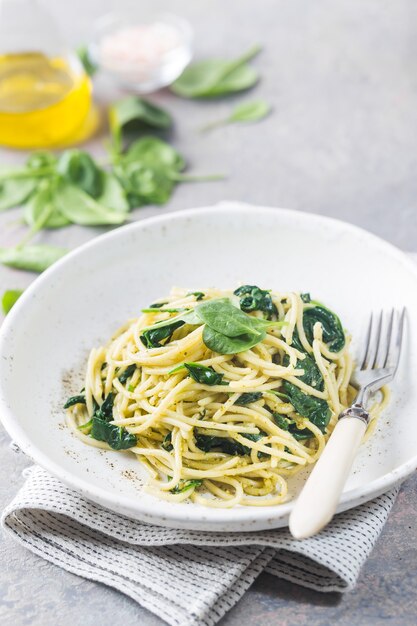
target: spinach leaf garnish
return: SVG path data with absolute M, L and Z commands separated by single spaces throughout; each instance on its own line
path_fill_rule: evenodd
M 191 325 L 201 325 L 201 321 L 193 309 L 191 309 L 178 316 L 156 323 L 144 329 L 140 337 L 143 344 L 148 348 L 154 348 L 162 346 L 161 342 L 165 340 L 167 344 L 170 340 L 175 330 L 187 323 Z
M 342 325 L 339 318 L 335 313 L 321 305 L 305 309 L 303 315 L 303 325 L 306 336 L 310 344 L 314 341 L 314 326 L 316 322 L 320 322 L 323 330 L 323 339 L 331 352 L 338 352 L 345 346 L 345 336 Z
M 272 315 L 277 315 L 277 308 L 273 302 L 270 294 L 267 290 L 263 290 L 256 286 L 252 285 L 243 285 L 235 290 L 234 295 L 240 296 L 240 308 L 245 312 L 260 311 L 266 314 L 267 319 L 272 319 Z
M 251 122 L 259 121 L 265 118 L 271 112 L 271 106 L 266 102 L 262 100 L 258 100 L 259 101 L 244 102 L 236 106 L 227 117 L 208 123 L 201 128 L 201 132 L 205 132 L 221 126 L 234 123 Z
M 65 254 L 67 250 L 63 248 L 42 244 L 37 245 L 30 245 L 21 247 L 7 248 L 0 248 L 0 263 L 15 268 L 39 273 L 42 272 Z
M 136 436 L 128 432 L 126 428 L 114 425 L 110 423 L 113 418 L 114 393 L 110 392 L 105 399 L 100 407 L 96 407 L 92 420 L 91 437 L 97 440 L 104 441 L 114 450 L 121 450 L 131 448 L 137 444 Z
M 76 395 L 69 398 L 68 399 L 65 403 L 63 408 L 66 409 L 77 404 L 86 404 L 86 399 L 84 394 L 79 394 L 81 395 Z
M 137 367 L 137 365 L 135 364 L 131 364 L 118 376 L 118 380 L 123 384 L 125 384 L 130 377 L 132 376 L 135 371 Z
M 170 490 L 171 493 L 176 494 L 183 493 L 193 488 L 197 488 L 201 486 L 203 482 L 203 480 L 199 479 L 188 480 L 180 479 L 178 483 L 175 487 Z
M 211 366 L 207 367 L 197 363 L 190 362 L 182 364 L 170 371 L 171 374 L 185 368 L 188 372 L 191 378 L 198 383 L 207 385 L 211 386 L 216 385 L 228 384 L 222 381 L 224 374 L 216 372 Z
M 255 402 L 261 398 L 263 394 L 262 392 L 248 392 L 241 394 L 237 400 L 235 401 L 235 405 L 242 406 Z

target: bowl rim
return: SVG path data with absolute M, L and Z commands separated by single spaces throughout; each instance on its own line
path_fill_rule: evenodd
M 206 530 L 215 532 L 225 527 L 233 521 L 258 524 L 253 530 L 263 527 L 277 527 L 277 520 L 287 520 L 296 500 L 277 506 L 254 507 L 210 508 L 203 510 L 190 506 L 164 509 L 163 518 L 157 510 L 157 504 L 167 505 L 165 501 L 153 497 L 150 503 L 119 494 L 113 494 L 104 488 L 91 484 L 86 480 L 75 476 L 52 460 L 32 442 L 6 402 L 6 389 L 0 377 L 0 419 L 11 438 L 26 455 L 65 484 L 87 498 L 109 509 L 143 521 L 156 523 L 162 525 L 195 528 L 205 526 Z M 95 237 L 68 253 L 37 277 L 21 296 L 0 327 L 0 358 L 7 350 L 8 339 L 32 295 L 78 255 L 133 231 L 145 229 L 156 224 L 233 212 L 245 214 L 262 213 L 287 220 L 302 219 L 316 227 L 326 225 L 346 231 L 365 239 L 399 261 L 417 278 L 417 264 L 397 247 L 360 227 L 332 217 L 269 206 L 256 206 L 244 203 L 230 201 L 202 207 L 175 211 L 145 218 Z M 352 508 L 377 496 L 398 484 L 417 468 L 417 453 L 393 470 L 359 487 L 342 493 L 337 512 Z

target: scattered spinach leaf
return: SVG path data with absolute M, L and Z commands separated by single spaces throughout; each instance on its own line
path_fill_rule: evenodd
M 138 96 L 129 96 L 114 103 L 109 110 L 109 117 L 110 127 L 113 138 L 114 149 L 120 153 L 122 142 L 122 138 L 123 134 L 130 135 L 143 131 L 149 130 L 149 128 L 165 130 L 169 129 L 172 125 L 172 118 L 165 110 L 153 104 Z
M 313 437 L 313 433 L 307 428 L 302 429 L 298 429 L 295 421 L 288 417 L 275 412 L 272 414 L 276 424 L 283 430 L 287 431 L 297 440 L 302 440 L 309 439 Z M 285 450 L 290 452 L 290 450 Z
M 103 171 L 102 170 L 101 175 L 102 180 L 101 193 L 99 197 L 97 197 L 97 202 L 107 208 L 118 212 L 127 213 L 130 207 L 124 188 L 118 179 L 114 174 Z
M 37 180 L 33 178 L 17 179 L 11 178 L 9 179 L 0 180 L 0 211 L 15 207 L 24 203 L 33 192 L 35 189 L 37 184 Z
M 209 59 L 197 62 L 188 66 L 181 75 L 171 86 L 171 90 L 177 95 L 188 98 L 199 98 L 223 96 L 250 88 L 258 81 L 258 73 L 246 63 L 261 51 L 258 45 L 249 50 L 243 55 L 235 60 Z
M 42 272 L 59 259 L 68 251 L 62 248 L 45 245 L 32 245 L 28 246 L 11 248 L 0 248 L 0 263 L 18 269 L 36 272 Z
M 98 69 L 98 66 L 92 58 L 87 45 L 83 45 L 79 46 L 76 52 L 87 75 L 91 77 L 95 74 Z
M 5 315 L 7 315 L 24 291 L 20 290 L 7 290 L 3 293 L 2 300 L 2 308 Z
M 251 102 L 245 102 L 236 106 L 229 115 L 229 116 L 223 119 L 217 120 L 207 124 L 201 128 L 202 133 L 218 127 L 232 123 L 251 122 L 259 121 L 265 118 L 271 112 L 271 106 L 264 101 L 253 101 Z
M 98 168 L 95 162 L 87 152 L 77 149 L 73 149 L 63 152 L 58 161 L 57 170 L 68 182 L 82 190 L 93 198 L 97 198 L 102 192 L 103 182 L 100 168 Z
M 92 197 L 76 186 L 62 180 L 58 188 L 58 192 L 56 196 L 56 202 L 59 210 L 70 222 L 81 225 L 87 225 L 91 226 L 98 225 L 115 225 L 123 223 L 126 219 L 125 213 L 120 212 L 109 209 L 101 205 Z
M 231 455 L 243 456 L 251 454 L 251 448 L 247 446 L 243 445 L 239 442 L 233 439 L 225 437 L 208 435 L 201 434 L 195 431 L 194 434 L 196 445 L 198 448 L 206 452 L 210 452 L 211 450 L 216 449 L 224 453 Z M 241 436 L 254 442 L 258 441 L 264 437 L 264 433 L 260 433 L 258 434 L 246 434 Z M 265 454 L 263 453 L 258 453 L 258 456 Z
M 92 422 L 91 437 L 97 440 L 106 442 L 113 450 L 122 450 L 134 447 L 137 443 L 136 436 L 128 432 L 125 428 L 113 425 L 101 418 L 97 417 L 93 417 Z

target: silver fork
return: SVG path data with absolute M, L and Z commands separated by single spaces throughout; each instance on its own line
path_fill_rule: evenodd
M 339 419 L 322 454 L 314 467 L 295 504 L 289 519 L 289 527 L 293 536 L 298 539 L 303 539 L 314 535 L 330 522 L 335 512 L 344 486 L 349 474 L 359 446 L 370 421 L 370 416 L 366 408 L 370 396 L 394 378 L 399 363 L 404 326 L 405 308 L 400 312 L 393 309 L 388 317 L 383 311 L 377 317 L 371 316 L 362 357 L 358 362 L 360 366 L 351 381 L 358 391 L 355 401 L 352 405 L 340 414 Z

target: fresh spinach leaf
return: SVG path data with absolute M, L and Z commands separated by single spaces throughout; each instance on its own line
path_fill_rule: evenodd
M 140 336 L 141 341 L 148 349 L 153 348 L 161 347 L 162 346 L 161 342 L 165 340 L 168 344 L 175 330 L 179 328 L 185 324 L 185 322 L 181 320 L 176 321 L 172 321 L 168 324 L 152 327 L 144 331 Z
M 235 405 L 242 406 L 255 402 L 261 398 L 263 394 L 261 393 L 263 392 L 247 392 L 242 394 L 241 394 L 237 400 L 235 401 Z
M 254 285 L 243 285 L 235 290 L 234 295 L 240 296 L 240 308 L 245 312 L 259 311 L 264 312 L 269 320 L 278 314 L 277 309 L 270 294 L 267 290 L 263 290 Z
M 133 375 L 137 368 L 137 365 L 134 363 L 130 365 L 118 376 L 118 380 L 123 384 L 125 384 L 129 378 Z
M 89 49 L 87 45 L 83 45 L 78 47 L 76 51 L 84 70 L 88 76 L 92 77 L 98 70 L 98 66 L 92 58 Z
M 59 210 L 70 222 L 81 225 L 115 225 L 123 223 L 126 219 L 126 214 L 122 212 L 117 211 L 104 207 L 81 189 L 69 183 L 62 181 L 57 190 L 56 201 Z
M 100 195 L 97 199 L 97 201 L 100 205 L 118 212 L 127 213 L 130 207 L 124 188 L 118 179 L 115 175 L 104 171 L 101 172 L 102 182 L 102 190 Z
M 68 251 L 62 248 L 45 245 L 31 245 L 29 246 L 10 248 L 0 248 L 0 263 L 18 269 L 36 272 L 42 272 L 59 259 Z
M 188 66 L 181 75 L 171 86 L 171 90 L 177 95 L 188 98 L 198 98 L 222 96 L 247 89 L 255 84 L 258 79 L 258 75 L 256 71 L 246 64 L 260 51 L 260 46 L 255 46 L 243 55 L 235 60 L 210 59 L 194 63 Z
M 71 397 L 66 401 L 63 408 L 67 409 L 72 406 L 79 404 L 86 404 L 86 399 L 84 394 L 80 394 Z
M 151 128 L 165 130 L 169 129 L 172 125 L 172 118 L 165 110 L 153 104 L 138 96 L 129 96 L 114 103 L 109 110 L 109 121 L 115 149 L 120 152 L 123 134 L 131 135 Z
M 24 290 L 7 290 L 3 293 L 2 300 L 2 308 L 5 315 L 7 315 L 22 294 Z
M 33 193 L 25 205 L 24 216 L 25 221 L 31 228 L 31 233 L 36 232 L 42 228 L 50 229 L 63 227 L 71 223 L 59 210 L 56 203 L 56 181 L 48 179 L 40 181 L 35 193 Z
M 203 341 L 206 346 L 214 352 L 221 354 L 236 354 L 249 349 L 256 345 L 266 337 L 266 332 L 264 331 L 260 333 L 258 332 L 245 333 L 235 337 L 230 337 L 214 330 L 210 326 L 206 325 L 203 330 Z
M 345 336 L 341 322 L 337 315 L 333 312 L 321 305 L 305 309 L 303 315 L 303 325 L 307 340 L 312 344 L 314 337 L 314 326 L 316 322 L 320 322 L 323 330 L 323 339 L 331 352 L 338 352 L 345 346 Z
M 18 206 L 24 203 L 33 192 L 37 185 L 37 179 L 33 178 L 10 178 L 6 179 L 0 180 L 0 211 Z
M 200 131 L 205 132 L 214 128 L 232 123 L 251 122 L 259 121 L 266 117 L 271 112 L 271 106 L 264 101 L 253 101 L 251 102 L 245 102 L 236 106 L 232 111 L 228 117 L 209 123 L 202 127 Z
M 65 177 L 67 181 L 95 199 L 102 193 L 102 176 L 100 168 L 98 168 L 95 162 L 87 152 L 76 149 L 72 149 L 63 152 L 58 161 L 57 168 L 58 172 Z
M 199 318 L 208 326 L 212 329 L 229 337 L 238 337 L 245 334 L 257 334 L 262 335 L 262 331 L 269 327 L 272 323 L 248 315 L 232 304 L 229 298 L 220 298 L 213 300 L 203 302 L 194 309 Z

